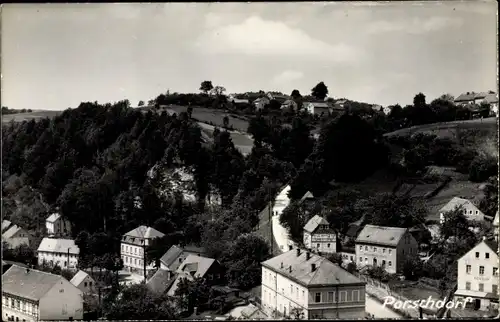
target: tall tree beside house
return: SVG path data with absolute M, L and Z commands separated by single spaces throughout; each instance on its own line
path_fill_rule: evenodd
M 200 91 L 201 91 L 206 94 L 210 93 L 213 90 L 214 86 L 213 86 L 211 81 L 206 80 L 202 82 L 200 86 Z
M 328 89 L 324 82 L 319 82 L 311 91 L 311 95 L 317 99 L 322 100 L 323 100 L 327 97 L 328 93 Z

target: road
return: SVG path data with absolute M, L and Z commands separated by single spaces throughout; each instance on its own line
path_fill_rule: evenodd
M 366 295 L 366 299 L 365 310 L 368 313 L 372 314 L 375 318 L 380 319 L 395 319 L 404 318 L 401 315 L 393 311 L 386 307 L 383 307 L 381 303 L 375 299 L 368 295 Z

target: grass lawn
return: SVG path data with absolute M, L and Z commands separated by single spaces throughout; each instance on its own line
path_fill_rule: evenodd
M 229 125 L 233 127 L 236 130 L 242 132 L 246 132 L 248 127 L 248 121 L 241 116 L 235 117 L 231 116 L 230 113 L 226 113 L 224 110 L 220 110 L 207 108 L 194 107 L 193 110 L 192 117 L 197 120 L 201 122 L 212 123 L 217 126 L 222 127 L 223 125 L 223 118 L 228 115 L 229 121 Z M 166 109 L 178 114 L 182 112 L 187 112 L 187 106 L 176 106 L 172 105 Z
M 48 117 L 51 118 L 56 116 L 62 113 L 62 111 L 45 111 L 39 110 L 41 111 L 34 111 L 29 113 L 25 113 L 11 114 L 2 115 L 2 121 L 3 123 L 7 123 L 11 121 L 17 122 L 28 121 L 32 119 L 39 119 Z
M 427 300 L 431 295 L 432 299 L 433 299 L 437 301 L 441 298 L 440 294 L 436 291 L 432 289 L 417 285 L 418 286 L 407 287 L 399 289 L 396 292 L 401 295 L 409 299 L 410 300 Z

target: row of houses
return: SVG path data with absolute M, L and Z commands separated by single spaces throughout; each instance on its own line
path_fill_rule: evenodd
M 476 105 L 480 105 L 484 103 L 489 104 L 492 112 L 496 115 L 498 115 L 498 95 L 492 91 L 487 92 L 481 92 L 477 93 L 473 92 L 469 92 L 463 93 L 456 98 L 455 97 L 454 103 L 457 105 L 463 106 Z

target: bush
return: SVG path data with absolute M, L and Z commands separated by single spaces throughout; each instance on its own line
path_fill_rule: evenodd
M 486 181 L 490 177 L 496 175 L 498 172 L 498 164 L 496 159 L 490 156 L 477 156 L 472 162 L 469 167 L 469 180 L 473 182 L 482 182 Z

